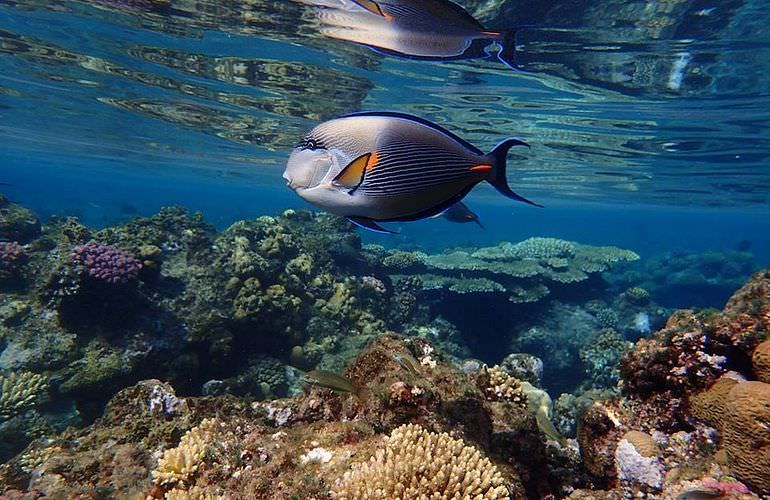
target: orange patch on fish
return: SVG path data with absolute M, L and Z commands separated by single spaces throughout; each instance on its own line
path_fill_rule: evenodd
M 365 167 L 365 172 L 368 172 L 374 169 L 377 165 L 379 160 L 377 152 L 372 152 L 369 157 Z
M 470 168 L 471 171 L 475 171 L 486 172 L 492 170 L 493 167 L 490 165 L 478 165 Z

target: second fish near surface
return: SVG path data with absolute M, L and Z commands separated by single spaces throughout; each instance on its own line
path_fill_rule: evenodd
M 516 68 L 515 55 L 515 30 L 499 31 L 489 31 L 461 6 L 449 0 L 296 0 L 302 3 L 318 7 L 316 14 L 321 24 L 321 32 L 330 37 L 362 44 L 384 54 L 423 60 L 451 60 L 484 58 L 495 56 L 502 62 L 512 68 Z
M 392 232 L 381 227 L 378 222 L 411 221 L 431 217 L 441 213 L 460 201 L 480 182 L 487 181 L 499 192 L 509 198 L 539 206 L 512 191 L 506 181 L 506 161 L 508 150 L 514 146 L 528 146 L 519 138 L 507 138 L 486 154 L 473 145 L 436 124 L 412 115 L 389 112 L 365 112 L 345 116 L 322 123 L 311 130 L 293 150 L 283 175 L 291 189 L 308 202 L 331 213 L 345 217 L 361 227 L 380 232 Z

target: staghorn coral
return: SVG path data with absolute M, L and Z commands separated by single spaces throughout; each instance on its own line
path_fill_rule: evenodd
M 34 406 L 39 402 L 47 387 L 48 383 L 47 378 L 43 375 L 30 372 L 11 372 L 6 375 L 0 374 L 0 420 L 7 420 L 21 413 L 27 409 Z
M 387 439 L 385 449 L 379 449 L 370 461 L 357 464 L 336 483 L 333 490 L 336 498 L 354 500 L 401 498 L 416 498 L 447 499 L 460 498 L 501 499 L 509 497 L 509 492 L 499 471 L 479 450 L 445 433 L 435 434 L 415 424 L 408 424 L 393 430 Z
M 488 384 L 484 388 L 484 392 L 489 400 L 499 400 L 516 402 L 520 401 L 524 398 L 520 381 L 513 377 L 502 367 L 496 365 L 487 370 L 488 374 Z
M 752 365 L 754 374 L 759 381 L 770 384 L 770 340 L 766 340 L 758 345 L 755 349 L 752 356 Z
M 166 450 L 158 461 L 157 467 L 152 472 L 152 476 L 155 482 L 162 485 L 168 485 L 179 484 L 183 487 L 197 471 L 205 456 L 210 443 L 212 434 L 218 424 L 217 419 L 204 419 L 200 424 L 187 432 L 181 439 L 177 447 Z

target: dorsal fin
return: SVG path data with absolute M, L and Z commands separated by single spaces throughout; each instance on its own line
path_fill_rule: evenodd
M 352 161 L 332 180 L 333 184 L 350 188 L 352 193 L 363 182 L 372 153 L 365 153 Z
M 371 111 L 367 112 L 359 112 L 341 116 L 338 118 L 359 117 L 364 117 L 368 116 L 375 117 L 386 117 L 403 119 L 424 125 L 445 135 L 454 140 L 475 154 L 482 156 L 485 154 L 480 149 L 452 132 L 438 125 L 423 118 L 405 113 L 386 111 Z

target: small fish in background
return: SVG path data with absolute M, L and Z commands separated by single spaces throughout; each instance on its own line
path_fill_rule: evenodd
M 334 372 L 323 370 L 312 370 L 303 374 L 305 381 L 310 384 L 331 389 L 337 392 L 347 393 L 351 393 L 359 399 L 361 399 L 365 391 L 364 389 L 355 385 L 346 378 Z
M 415 359 L 410 355 L 406 353 L 402 354 L 391 352 L 390 355 L 397 363 L 403 369 L 408 373 L 414 377 L 420 377 L 421 373 L 419 367 L 420 366 L 416 359 Z
M 517 69 L 515 54 L 516 40 L 516 30 L 500 31 L 489 31 L 461 6 L 449 0 L 299 0 L 303 3 L 318 6 L 317 16 L 321 24 L 321 32 L 332 38 L 359 43 L 383 54 L 421 60 L 434 60 L 443 61 L 486 58 L 494 56 L 511 68 Z
M 475 222 L 480 227 L 485 230 L 486 228 L 481 222 L 478 215 L 472 211 L 461 201 L 450 207 L 440 215 L 445 219 L 451 222 L 458 223 L 464 223 Z
M 358 226 L 381 233 L 394 233 L 380 226 L 377 222 L 410 221 L 428 218 L 441 213 L 462 200 L 477 183 L 485 181 L 506 197 L 536 206 L 540 206 L 513 192 L 507 183 L 506 174 L 507 153 L 512 146 L 529 146 L 518 138 L 507 138 L 486 154 L 471 144 L 436 124 L 412 115 L 389 112 L 365 112 L 345 116 L 322 123 L 309 132 L 292 151 L 283 175 L 289 187 L 308 202 L 333 214 L 343 216 Z

